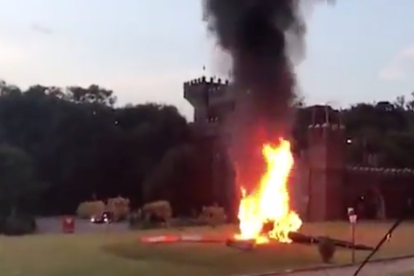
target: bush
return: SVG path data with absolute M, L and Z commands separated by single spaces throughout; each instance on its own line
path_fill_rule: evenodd
M 142 211 L 144 217 L 147 222 L 153 222 L 155 223 L 162 222 L 169 226 L 171 218 L 172 218 L 172 208 L 169 202 L 167 201 L 156 201 L 154 202 L 148 203 L 143 206 Z
M 130 203 L 128 199 L 121 197 L 115 197 L 117 198 L 112 198 L 108 199 L 107 207 L 107 211 L 111 212 L 113 214 L 114 220 L 119 221 L 119 220 L 123 220 L 127 218 L 130 211 L 129 204 Z
M 143 210 L 137 210 L 139 211 L 131 212 L 128 217 L 129 228 L 132 229 L 139 229 L 143 230 L 148 229 L 154 229 L 166 224 L 170 227 L 170 223 L 172 220 L 166 222 L 164 218 L 163 218 L 157 214 L 147 211 L 146 215 L 142 215 L 145 214 L 141 211 Z
M 323 262 L 326 263 L 330 263 L 333 257 L 336 250 L 336 247 L 334 241 L 328 237 L 321 237 L 320 239 L 319 237 L 318 250 Z
M 30 234 L 31 234 L 35 233 L 37 229 L 37 225 L 35 220 L 34 217 L 28 216 L 8 216 L 3 222 L 1 226 L 0 232 L 6 235 L 15 236 Z
M 89 219 L 93 216 L 100 216 L 105 211 L 106 207 L 105 203 L 102 201 L 88 201 L 80 203 L 78 207 L 77 212 L 78 217 L 85 219 Z
M 206 223 L 212 227 L 215 227 L 226 222 L 227 219 L 224 208 L 216 205 L 212 205 L 214 206 L 204 206 L 200 215 L 200 220 L 205 223 Z

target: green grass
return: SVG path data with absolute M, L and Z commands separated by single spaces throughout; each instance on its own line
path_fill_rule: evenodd
M 157 230 L 125 233 L 78 234 L 72 235 L 39 235 L 20 237 L 0 237 L 0 276 L 7 276 L 115 276 L 167 276 L 181 276 L 185 275 L 214 276 L 247 273 L 257 273 L 271 271 L 277 271 L 319 265 L 321 264 L 316 248 L 311 246 L 292 244 L 274 244 L 260 247 L 251 252 L 245 252 L 232 249 L 220 244 L 143 244 L 139 243 L 139 236 L 166 232 L 166 230 Z M 398 228 L 392 238 L 376 256 L 376 258 L 398 256 L 414 253 L 412 245 L 414 241 L 414 224 L 407 223 Z M 318 235 L 328 235 L 339 238 L 349 239 L 350 233 L 349 225 L 345 223 L 305 224 L 302 231 L 306 233 Z M 359 225 L 356 232 L 357 242 L 374 246 L 391 225 L 386 223 L 365 223 Z M 205 233 L 223 235 L 233 230 L 229 225 L 215 230 L 208 228 L 189 228 L 183 232 L 189 233 Z M 336 263 L 350 263 L 351 251 L 338 249 L 335 259 Z M 368 254 L 365 252 L 358 252 L 357 257 L 359 261 Z

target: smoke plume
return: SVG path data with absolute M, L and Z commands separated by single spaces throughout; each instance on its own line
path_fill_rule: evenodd
M 248 98 L 250 112 L 254 112 L 256 118 L 283 122 L 285 117 L 289 116 L 289 110 L 294 96 L 295 84 L 291 61 L 288 55 L 286 33 L 296 42 L 292 46 L 299 50 L 304 47 L 294 47 L 302 43 L 302 39 L 305 32 L 305 26 L 299 14 L 299 0 L 205 0 L 205 13 L 209 30 L 216 36 L 218 44 L 232 56 L 233 81 L 236 93 Z M 295 54 L 300 54 L 297 50 Z
M 276 142 L 280 136 L 286 137 L 290 135 L 292 116 L 292 102 L 295 97 L 295 76 L 292 64 L 292 54 L 299 58 L 303 53 L 304 47 L 303 40 L 306 30 L 303 18 L 300 13 L 300 0 L 204 0 L 204 14 L 209 30 L 215 37 L 222 49 L 230 54 L 232 58 L 232 89 L 236 96 L 236 109 L 230 121 L 231 132 L 231 156 L 236 166 L 238 182 L 243 182 L 244 186 L 256 186 L 264 168 L 261 153 L 262 144 L 270 142 Z

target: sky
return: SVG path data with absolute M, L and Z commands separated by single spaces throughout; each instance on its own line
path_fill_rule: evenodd
M 120 104 L 133 103 L 158 102 L 176 105 L 188 118 L 192 118 L 192 107 L 183 99 L 182 82 L 204 75 L 212 76 L 225 72 L 229 59 L 218 50 L 202 19 L 201 0 L 14 0 L 0 2 L 0 79 L 24 88 L 34 84 L 62 86 L 98 84 L 114 91 Z M 360 101 L 394 100 L 399 95 L 409 95 L 414 89 L 414 24 L 409 23 L 414 7 L 414 0 L 338 0 L 336 5 L 318 5 L 306 11 L 308 26 L 306 56 L 295 68 L 300 89 L 308 104 L 327 103 L 344 107 Z

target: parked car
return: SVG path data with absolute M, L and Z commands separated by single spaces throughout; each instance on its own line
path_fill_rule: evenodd
M 112 223 L 113 219 L 113 214 L 111 212 L 105 211 L 107 212 L 103 212 L 100 216 L 92 216 L 90 220 L 92 223 L 99 224 L 108 223 Z

